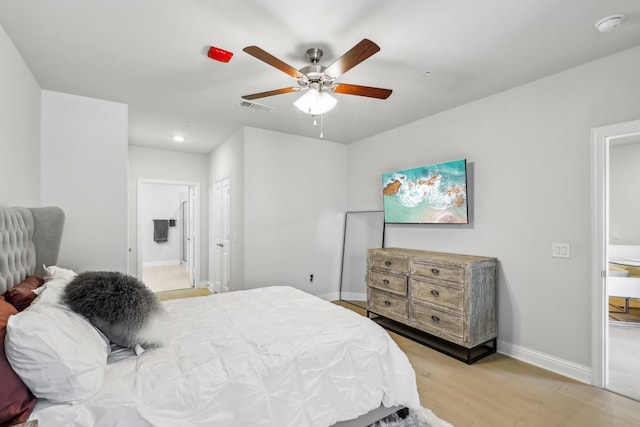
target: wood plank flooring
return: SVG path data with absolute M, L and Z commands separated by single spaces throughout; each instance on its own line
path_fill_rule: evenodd
M 155 292 L 156 295 L 160 301 L 168 300 L 173 299 L 186 298 L 202 296 L 207 296 L 213 294 L 208 288 L 187 288 L 185 289 L 179 289 L 163 291 Z
M 466 364 L 400 336 L 389 333 L 408 357 L 416 372 L 418 389 L 422 405 L 457 427 L 543 426 L 548 427 L 611 427 L 640 426 L 640 402 L 562 376 L 500 354 L 494 354 L 471 365 Z M 366 312 L 362 308 L 343 302 L 335 302 L 364 315 Z

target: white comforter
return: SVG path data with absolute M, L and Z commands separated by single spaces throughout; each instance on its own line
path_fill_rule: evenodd
M 102 389 L 93 397 L 81 404 L 65 405 L 39 401 L 30 419 L 40 419 L 40 425 L 49 427 L 92 426 L 185 426 L 228 427 L 232 426 L 317 427 L 328 426 L 338 421 L 354 418 L 379 406 L 403 405 L 418 409 L 419 403 L 414 372 L 405 355 L 381 328 L 373 322 L 351 311 L 290 287 L 271 287 L 195 298 L 168 301 L 164 303 L 171 315 L 173 324 L 170 342 L 166 347 L 146 351 L 138 357 L 130 350 L 122 349 L 111 354 Z

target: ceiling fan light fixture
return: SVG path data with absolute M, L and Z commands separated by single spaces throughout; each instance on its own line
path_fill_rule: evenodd
M 334 108 L 337 103 L 337 99 L 332 96 L 328 93 L 323 91 L 319 91 L 316 87 L 312 87 L 294 103 L 297 108 L 306 114 L 313 115 L 315 116 L 324 114 Z

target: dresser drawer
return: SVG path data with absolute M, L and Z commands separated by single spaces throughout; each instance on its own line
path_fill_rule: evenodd
M 464 269 L 457 267 L 444 266 L 434 263 L 427 263 L 416 262 L 412 263 L 411 274 L 414 275 L 441 280 L 449 282 L 462 284 L 464 280 Z
M 433 282 L 411 279 L 410 282 L 411 295 L 412 299 L 420 300 L 434 305 L 447 307 L 458 310 L 462 310 L 464 305 L 464 293 L 462 287 L 454 286 L 448 286 L 445 284 L 440 284 Z
M 409 260 L 400 258 L 385 257 L 371 256 L 369 262 L 369 268 L 372 268 L 385 271 L 395 271 L 393 272 L 408 274 L 409 272 Z
M 416 324 L 419 328 L 427 332 L 440 336 L 444 334 L 462 339 L 464 334 L 464 323 L 462 315 L 457 314 L 436 309 L 434 307 L 412 302 L 412 322 Z
M 406 322 L 408 321 L 408 300 L 404 298 L 369 288 L 368 293 L 368 310 L 375 313 L 389 318 Z
M 374 271 L 369 271 L 368 284 L 371 287 L 397 294 L 405 296 L 407 295 L 407 277 L 393 274 Z

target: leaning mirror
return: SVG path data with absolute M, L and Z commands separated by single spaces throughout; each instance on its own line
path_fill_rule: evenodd
M 346 212 L 345 219 L 342 266 L 340 288 L 340 299 L 347 302 L 366 308 L 366 289 L 367 253 L 368 249 L 383 247 L 384 239 L 384 211 L 353 211 Z

